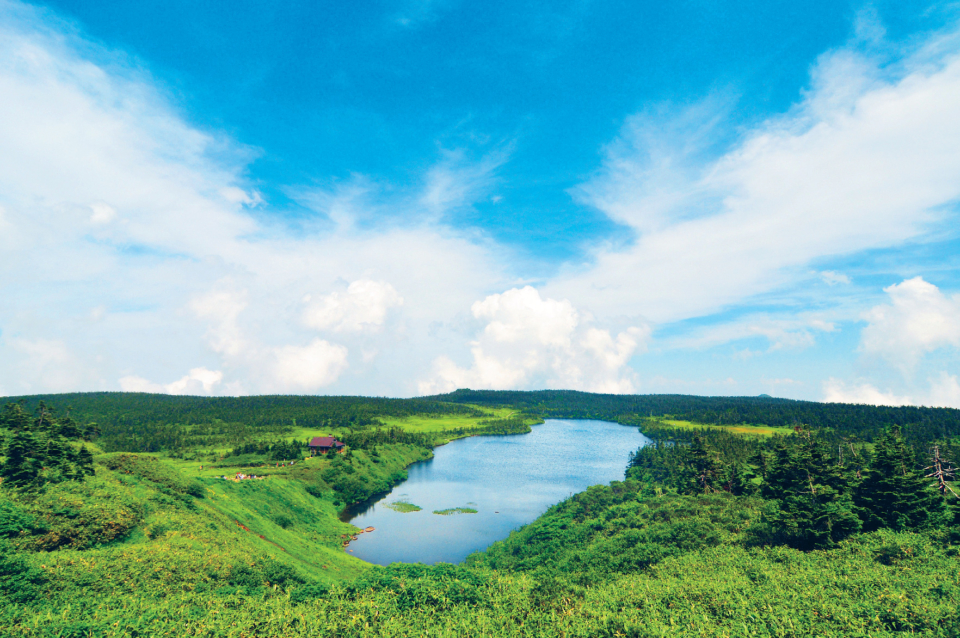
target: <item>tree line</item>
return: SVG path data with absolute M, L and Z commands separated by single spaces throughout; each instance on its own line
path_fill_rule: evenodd
M 105 451 L 154 452 L 162 451 L 177 452 L 200 448 L 235 447 L 265 436 L 286 437 L 297 427 L 313 429 L 383 427 L 382 417 L 432 416 L 455 415 L 484 416 L 483 412 L 470 406 L 419 399 L 395 399 L 372 397 L 281 396 L 205 397 L 113 392 L 93 392 L 11 398 L 30 412 L 42 402 L 69 406 L 70 413 L 80 420 L 98 423 L 101 434 L 98 443 Z
M 900 426 L 894 425 L 884 430 L 870 446 L 850 439 L 835 447 L 809 428 L 797 427 L 794 435 L 764 440 L 747 438 L 719 430 L 673 430 L 676 437 L 670 440 L 662 430 L 656 443 L 643 447 L 630 457 L 627 478 L 649 482 L 683 494 L 726 492 L 736 495 L 757 495 L 769 502 L 761 523 L 752 530 L 755 541 L 761 544 L 783 544 L 802 549 L 826 548 L 857 532 L 887 528 L 899 531 L 949 527 L 960 524 L 960 499 L 951 484 L 957 471 L 949 459 L 958 457 L 960 443 L 954 440 L 934 441 L 923 455 L 908 443 Z
M 934 440 L 960 435 L 960 410 L 911 406 L 896 407 L 799 401 L 762 396 L 756 397 L 709 397 L 682 395 L 626 395 L 600 394 L 566 390 L 521 391 L 495 391 L 462 389 L 454 392 L 425 398 L 447 402 L 491 406 L 511 406 L 542 418 L 600 419 L 640 425 L 649 417 L 667 417 L 709 425 L 765 425 L 775 427 L 793 427 L 801 424 L 817 430 L 822 438 L 832 443 L 839 442 L 842 437 L 854 435 L 865 441 L 871 441 L 893 425 L 902 426 L 911 444 L 923 446 Z

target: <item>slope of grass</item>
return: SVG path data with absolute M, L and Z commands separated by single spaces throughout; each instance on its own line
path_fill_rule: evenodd
M 718 429 L 745 436 L 762 437 L 771 437 L 777 435 L 787 436 L 793 432 L 792 428 L 779 427 L 772 427 L 764 425 L 748 425 L 744 424 L 730 425 L 705 424 L 688 421 L 666 418 L 643 419 L 655 425 L 663 427 L 694 430 L 699 429 Z

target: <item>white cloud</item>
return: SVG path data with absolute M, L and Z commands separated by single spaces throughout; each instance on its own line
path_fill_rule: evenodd
M 932 407 L 943 407 L 960 408 L 960 382 L 956 376 L 942 372 L 939 377 L 930 379 L 928 389 L 920 390 L 918 394 L 899 395 L 891 391 L 882 391 L 869 383 L 847 383 L 831 377 L 823 385 L 825 402 L 847 403 L 896 406 L 909 405 L 922 405 Z
M 216 352 L 235 357 L 241 355 L 248 346 L 238 322 L 239 315 L 247 306 L 247 291 L 218 290 L 195 298 L 191 304 L 193 311 L 200 317 L 210 321 L 211 325 L 206 334 L 210 346 Z
M 317 338 L 306 347 L 287 346 L 274 350 L 276 361 L 275 377 L 284 388 L 296 388 L 307 391 L 315 391 L 334 382 L 348 365 L 346 348 Z
M 931 389 L 928 397 L 930 406 L 960 408 L 960 382 L 957 375 L 949 375 L 944 371 L 939 379 L 933 380 L 931 384 Z
M 662 322 L 702 315 L 796 279 L 809 280 L 813 259 L 893 244 L 922 233 L 960 194 L 960 70 L 955 43 L 940 39 L 900 64 L 883 66 L 847 50 L 824 56 L 814 73 L 814 84 L 794 111 L 755 128 L 719 160 L 712 141 L 722 136 L 731 99 L 708 100 L 673 122 L 655 108 L 626 122 L 621 139 L 609 146 L 606 165 L 578 196 L 635 230 L 639 241 L 626 251 L 598 250 L 592 268 L 564 271 L 537 290 L 520 288 L 506 249 L 439 224 L 453 212 L 491 198 L 510 149 L 469 160 L 467 151 L 446 152 L 407 184 L 387 184 L 359 174 L 327 188 L 286 187 L 316 215 L 282 226 L 279 215 L 250 214 L 265 201 L 244 176 L 255 151 L 186 122 L 181 109 L 142 67 L 124 67 L 125 57 L 47 26 L 47 12 L 9 1 L 0 5 L 0 286 L 14 303 L 0 305 L 0 387 L 20 391 L 112 389 L 119 386 L 202 393 L 318 391 L 404 394 L 453 387 L 558 387 L 626 391 L 636 387 L 629 359 L 646 348 L 651 329 L 636 321 L 610 328 L 609 317 L 648 316 Z M 749 317 L 723 334 L 693 334 L 705 344 L 762 335 L 774 350 L 806 347 L 835 326 L 824 318 L 783 321 Z M 954 387 L 947 375 L 931 390 L 949 398 Z M 934 343 L 918 338 L 902 347 L 923 354 Z M 824 271 L 824 282 L 846 283 L 840 273 Z M 483 328 L 470 333 L 468 312 Z
M 840 284 L 850 284 L 851 280 L 847 275 L 833 271 L 823 271 L 819 273 L 822 280 L 828 285 L 832 286 Z
M 645 349 L 651 329 L 645 325 L 630 327 L 614 336 L 608 331 L 591 326 L 591 317 L 581 314 L 566 300 L 543 299 L 534 288 L 528 286 L 492 295 L 472 305 L 472 315 L 486 324 L 476 341 L 471 343 L 472 367 L 461 368 L 445 355 L 435 361 L 434 377 L 420 384 L 420 394 L 448 391 L 460 387 L 502 389 L 526 387 L 549 387 L 583 389 L 601 392 L 624 393 L 634 391 L 633 374 L 627 365 L 631 357 Z
M 363 279 L 352 282 L 344 293 L 334 292 L 310 302 L 304 312 L 303 320 L 306 325 L 317 330 L 330 330 L 336 332 L 353 332 L 378 331 L 382 329 L 389 310 L 403 305 L 403 299 L 390 284 L 386 282 Z
M 833 332 L 837 330 L 836 325 L 823 319 L 799 316 L 786 318 L 772 317 L 764 314 L 745 317 L 726 323 L 692 331 L 683 336 L 665 341 L 665 345 L 672 348 L 692 348 L 703 349 L 741 340 L 762 337 L 768 341 L 768 352 L 780 350 L 799 350 L 811 347 L 816 343 L 816 332 Z M 740 353 L 737 357 L 745 359 L 760 353 L 747 350 Z
M 102 203 L 95 203 L 90 206 L 92 213 L 90 217 L 90 222 L 96 224 L 105 224 L 113 221 L 116 217 L 116 211 L 109 205 Z
M 241 204 L 247 207 L 255 207 L 265 202 L 260 193 L 255 190 L 248 192 L 238 187 L 232 186 L 221 188 L 220 192 L 223 198 L 228 202 L 232 204 Z
M 129 392 L 162 393 L 180 395 L 212 395 L 223 380 L 223 373 L 219 371 L 212 371 L 201 367 L 191 369 L 189 373 L 180 379 L 168 384 L 158 384 L 134 375 L 129 375 L 118 379 L 122 391 Z
M 40 338 L 15 338 L 11 342 L 12 349 L 16 352 L 16 357 L 8 357 L 5 362 L 5 366 L 12 374 L 12 379 L 23 392 L 41 392 L 45 391 L 62 392 L 73 390 L 82 378 L 82 366 L 76 355 L 63 341 Z M 10 387 L 18 387 L 11 382 Z
M 604 167 L 578 191 L 581 200 L 636 230 L 640 237 L 627 249 L 601 248 L 590 266 L 563 274 L 543 289 L 550 296 L 573 299 L 597 313 L 631 315 L 640 312 L 659 323 L 703 315 L 801 279 L 812 260 L 894 245 L 921 234 L 947 215 L 945 206 L 960 199 L 960 64 L 955 33 L 935 39 L 897 64 L 884 64 L 851 48 L 824 55 L 813 72 L 812 85 L 796 108 L 751 130 L 719 159 L 708 160 L 710 145 L 727 103 L 697 105 L 673 120 L 653 110 L 628 120 L 619 139 L 609 146 Z
M 960 295 L 946 296 L 938 288 L 918 276 L 883 289 L 890 297 L 890 304 L 879 305 L 864 313 L 863 318 L 870 323 L 862 331 L 861 348 L 865 353 L 880 356 L 905 372 L 911 372 L 925 354 L 947 346 L 960 347 Z
M 848 384 L 842 381 L 831 377 L 824 385 L 824 401 L 830 403 L 843 403 L 896 406 L 913 405 L 914 401 L 908 396 L 897 396 L 890 392 L 882 392 L 869 383 L 853 384 Z
M 165 386 L 152 382 L 147 379 L 134 375 L 129 375 L 119 379 L 119 384 L 122 391 L 127 392 L 158 393 L 165 393 Z
M 471 204 L 481 198 L 494 184 L 496 171 L 508 158 L 508 151 L 495 151 L 478 162 L 467 161 L 463 151 L 444 151 L 442 161 L 433 166 L 426 174 L 423 191 L 418 203 L 431 218 L 438 219 L 445 213 Z
M 370 223 L 390 211 L 389 186 L 338 204 L 341 223 L 332 229 L 318 217 L 293 230 L 275 224 L 276 216 L 252 216 L 248 209 L 263 204 L 263 197 L 244 180 L 245 167 L 255 154 L 249 149 L 184 122 L 180 109 L 142 68 L 123 67 L 124 56 L 47 27 L 45 13 L 21 3 L 0 4 L 0 248 L 0 285 L 16 303 L 0 305 L 0 361 L 10 362 L 24 354 L 13 346 L 12 334 L 25 343 L 60 343 L 69 348 L 70 365 L 55 374 L 41 366 L 0 365 L 0 386 L 17 391 L 113 389 L 119 380 L 165 390 L 169 385 L 147 379 L 174 379 L 199 366 L 223 372 L 222 382 L 208 386 L 210 392 L 316 391 L 414 394 L 416 380 L 451 340 L 450 332 L 428 339 L 428 325 L 452 318 L 490 290 L 507 288 L 504 260 L 496 248 L 438 225 L 417 221 L 442 215 L 444 206 L 470 206 L 470 197 L 487 197 L 484 172 L 462 159 L 441 158 L 435 171 L 428 168 L 397 196 L 405 224 Z M 338 343 L 315 341 L 315 329 L 304 325 L 303 295 L 320 291 L 323 302 L 317 324 L 336 334 Z M 404 315 L 393 332 L 389 320 L 402 301 L 395 290 L 403 290 Z M 183 387 L 205 392 L 203 381 L 189 376 Z M 478 165 L 493 172 L 498 162 L 486 157 Z M 111 309 L 92 322 L 90 307 Z M 338 290 L 343 282 L 362 282 L 350 290 Z

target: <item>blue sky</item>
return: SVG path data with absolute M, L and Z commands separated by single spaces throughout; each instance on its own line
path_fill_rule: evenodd
M 960 15 L 952 4 L 897 2 L 489 2 L 482 6 L 447 0 L 366 3 L 0 2 L 0 316 L 0 394 L 118 389 L 201 394 L 304 393 L 411 396 L 462 387 L 527 389 L 558 387 L 610 392 L 770 395 L 817 400 L 960 406 L 960 298 L 957 217 L 960 186 Z

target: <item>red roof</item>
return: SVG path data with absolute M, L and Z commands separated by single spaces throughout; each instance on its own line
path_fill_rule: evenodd
M 330 448 L 335 446 L 340 447 L 344 445 L 343 443 L 338 441 L 333 436 L 328 436 L 324 437 L 313 437 L 307 447 L 321 447 Z

